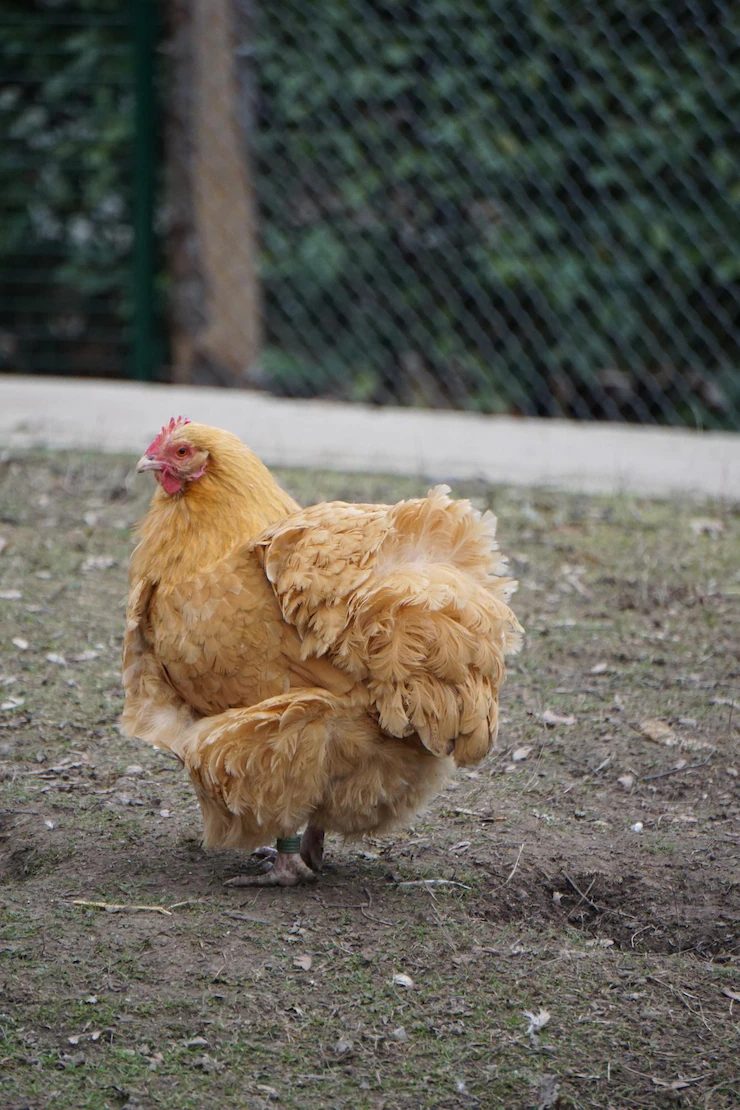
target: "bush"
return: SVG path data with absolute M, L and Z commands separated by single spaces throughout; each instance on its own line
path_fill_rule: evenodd
M 125 373 L 130 313 L 131 183 L 131 151 L 133 95 L 128 7 L 124 0 L 5 0 L 1 17 L 0 54 L 4 83 L 0 98 L 0 121 L 4 138 L 0 155 L 0 192 L 5 216 L 0 224 L 0 368 L 26 372 Z
M 262 96 L 255 151 L 264 247 L 268 382 L 278 391 L 535 413 L 561 413 L 736 425 L 740 421 L 739 186 L 734 156 L 737 121 L 731 119 L 740 83 L 739 15 L 728 3 L 597 0 L 553 4 L 518 0 L 430 0 L 425 3 L 287 0 L 262 6 L 256 65 Z

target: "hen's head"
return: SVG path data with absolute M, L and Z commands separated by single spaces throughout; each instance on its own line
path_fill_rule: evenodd
M 181 493 L 189 483 L 195 482 L 204 475 L 208 467 L 209 453 L 201 434 L 201 427 L 182 417 L 173 418 L 161 430 L 137 464 L 136 469 L 139 473 L 150 470 L 155 472 L 155 476 L 165 493 L 172 496 Z

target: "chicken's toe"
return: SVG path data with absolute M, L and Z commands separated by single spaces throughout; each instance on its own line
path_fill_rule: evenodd
M 264 845 L 254 850 L 251 854 L 253 857 L 260 858 L 268 858 L 272 860 L 277 856 L 277 849 L 271 846 Z

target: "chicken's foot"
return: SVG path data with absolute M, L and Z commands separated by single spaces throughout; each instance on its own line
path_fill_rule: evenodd
M 255 875 L 240 875 L 226 881 L 224 885 L 237 887 L 246 886 L 293 886 L 305 882 L 314 882 L 317 878 L 316 874 L 305 864 L 298 851 L 289 853 L 277 851 L 273 863 L 266 865 L 267 869 L 264 873 Z
M 317 826 L 308 824 L 300 840 L 300 854 L 303 860 L 313 871 L 318 872 L 323 869 L 323 851 L 325 835 L 324 830 Z M 278 849 L 270 846 L 262 846 L 252 851 L 252 857 L 263 863 L 263 870 L 267 871 L 273 866 L 278 854 Z

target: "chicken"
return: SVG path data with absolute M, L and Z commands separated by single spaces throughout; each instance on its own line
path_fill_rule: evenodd
M 380 833 L 413 816 L 438 791 L 454 768 L 482 760 L 496 737 L 505 655 L 518 647 L 522 630 L 507 602 L 516 584 L 504 576 L 504 560 L 494 551 L 495 517 L 449 497 L 446 486 L 395 505 L 324 503 L 301 510 L 256 457 L 232 434 L 177 418 L 164 427 L 136 468 L 154 471 L 159 487 L 139 528 L 139 542 L 132 555 L 123 657 L 125 732 L 175 753 L 189 772 L 202 810 L 205 845 L 253 849 L 277 839 L 276 857 L 265 874 L 237 878 L 231 882 L 289 885 L 314 878 L 321 861 L 324 830 L 351 837 Z

